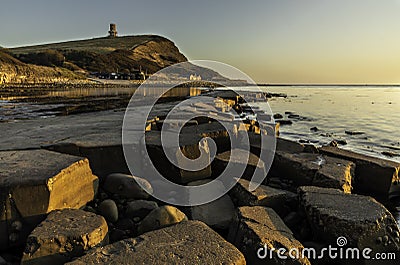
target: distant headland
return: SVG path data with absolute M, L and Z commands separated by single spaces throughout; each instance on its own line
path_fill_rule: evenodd
M 187 61 L 186 57 L 180 51 L 173 41 L 161 36 L 153 35 L 118 36 L 116 24 L 110 24 L 108 35 L 104 37 L 20 47 L 12 48 L 0 48 L 0 84 L 6 85 L 11 84 L 66 83 L 74 82 L 79 83 L 90 82 L 89 77 L 108 79 L 142 80 L 161 69 L 174 64 Z M 193 69 L 192 77 L 186 77 L 191 80 L 195 77 L 200 80 L 202 77 L 219 76 L 216 72 L 198 67 Z

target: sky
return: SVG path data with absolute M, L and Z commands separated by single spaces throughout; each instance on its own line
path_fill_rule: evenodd
M 109 23 L 116 23 L 119 35 L 158 34 L 173 40 L 189 60 L 212 60 L 229 64 L 241 70 L 260 83 L 286 83 L 320 84 L 324 83 L 347 84 L 400 84 L 400 0 L 255 0 L 251 1 L 223 0 L 131 0 L 109 1 L 99 0 L 88 1 L 34 0 L 0 0 L 0 46 L 11 47 L 105 36 L 108 30 Z

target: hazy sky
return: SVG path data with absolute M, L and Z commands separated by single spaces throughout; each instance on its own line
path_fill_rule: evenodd
M 55 0 L 0 0 L 0 46 L 9 47 L 41 43 L 97 37 L 107 35 L 108 23 L 115 22 L 120 35 L 143 34 L 153 33 L 162 35 L 171 39 L 189 59 L 206 59 L 219 61 L 236 66 L 258 82 L 275 83 L 400 83 L 400 0 L 256 0 L 252 1 L 220 0 L 204 0 L 200 1 L 180 0 L 107 1 L 101 0 L 92 1 L 76 0 L 65 1 Z

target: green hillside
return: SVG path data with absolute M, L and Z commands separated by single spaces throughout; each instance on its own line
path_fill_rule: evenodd
M 101 72 L 112 72 L 131 73 L 140 69 L 151 74 L 165 67 L 181 62 L 187 61 L 186 57 L 182 54 L 172 41 L 160 36 L 152 35 L 138 35 L 140 36 L 107 37 L 55 43 L 14 48 L 10 49 L 16 58 L 25 63 L 47 66 L 55 66 L 64 67 L 74 71 Z
M 114 38 L 105 37 L 89 39 L 72 41 L 63 42 L 29 46 L 19 47 L 10 49 L 15 55 L 30 53 L 36 53 L 42 51 L 49 50 L 74 50 L 89 51 L 99 53 L 108 53 L 118 49 L 127 50 L 131 50 L 139 45 L 144 44 L 149 41 L 170 41 L 163 37 L 155 35 L 139 35 L 137 36 L 125 36 Z

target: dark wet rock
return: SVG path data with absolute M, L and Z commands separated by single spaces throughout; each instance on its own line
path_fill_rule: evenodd
M 118 209 L 116 204 L 113 200 L 109 199 L 107 199 L 100 203 L 98 209 L 99 214 L 103 216 L 108 221 L 113 223 L 117 221 L 118 219 Z
M 138 217 L 141 219 L 144 217 L 153 210 L 157 208 L 159 208 L 158 207 L 157 203 L 153 201 L 139 200 L 134 200 L 136 201 L 131 201 L 127 203 L 126 209 L 125 216 L 132 219 L 136 217 Z
M 139 223 L 138 228 L 138 233 L 141 234 L 150 231 L 162 228 L 188 220 L 185 214 L 178 209 L 172 206 L 166 205 L 168 206 L 162 206 L 157 208 L 152 211 Z
M 290 119 L 299 119 L 300 117 L 300 115 L 296 114 L 289 114 L 288 117 Z
M 390 151 L 384 151 L 380 153 L 383 155 L 389 157 L 393 157 L 400 156 L 400 154 L 398 153 L 397 153 Z
M 133 199 L 147 199 L 153 191 L 150 183 L 146 179 L 130 175 L 118 173 L 114 173 L 107 176 L 102 186 L 104 190 L 114 195 L 120 196 L 124 198 Z
M 294 238 L 292 231 L 288 228 L 273 209 L 260 206 L 255 206 L 251 207 L 245 206 L 238 208 L 237 216 L 232 224 L 229 232 L 228 239 L 231 242 L 245 255 L 247 263 L 256 265 L 261 264 L 310 264 L 307 258 L 293 260 L 289 257 L 287 251 L 286 253 L 287 259 L 279 259 L 277 252 L 279 248 L 284 248 L 287 250 L 294 248 L 301 252 L 303 248 L 302 244 Z M 257 254 L 266 255 L 265 259 L 259 258 Z
M 318 149 L 315 145 L 311 144 L 305 144 L 304 147 L 304 152 L 308 153 L 312 153 L 316 154 L 319 153 Z
M 337 139 L 336 141 L 338 145 L 347 145 L 347 141 L 343 139 Z
M 245 168 L 245 170 L 241 176 L 232 176 L 235 177 L 249 179 L 251 179 L 256 169 L 261 171 L 259 172 L 265 172 L 266 176 L 266 171 L 264 163 L 260 160 L 258 156 L 248 151 L 239 149 L 235 149 L 235 153 L 237 153 L 239 157 L 232 157 L 231 151 L 227 151 L 219 154 L 215 157 L 212 163 L 213 176 L 220 176 L 230 162 L 234 172 L 236 172 L 235 168 L 241 169 L 241 168 Z M 243 157 L 245 157 L 248 156 L 248 160 L 244 161 Z
M 277 138 L 276 145 L 276 151 L 283 151 L 295 153 L 303 152 L 304 150 L 304 145 L 300 143 L 293 141 L 281 138 Z
M 332 133 L 327 132 L 325 133 L 320 133 L 319 135 L 323 137 L 329 137 L 330 138 L 334 136 L 334 134 Z
M 213 228 L 220 229 L 228 229 L 231 222 L 235 214 L 235 207 L 233 203 L 231 198 L 226 194 L 221 197 L 213 201 L 206 204 L 195 206 L 191 206 L 189 209 L 189 213 L 190 219 L 195 220 L 201 221 Z M 188 186 L 197 186 L 205 184 L 212 180 L 201 180 L 197 181 L 188 183 Z M 222 182 L 215 180 L 215 184 L 212 188 L 221 190 L 222 193 L 225 189 Z
M 275 93 L 271 92 L 268 92 L 264 93 L 264 94 L 266 98 L 278 97 L 287 98 L 287 94 L 283 93 Z
M 366 133 L 359 131 L 351 131 L 347 130 L 346 129 L 345 134 L 352 135 L 361 135 Z
M 333 147 L 337 147 L 338 146 L 338 142 L 336 140 L 332 140 L 328 145 Z
M 71 260 L 72 258 L 81 256 L 86 251 L 97 246 L 108 244 L 108 229 L 107 224 L 103 217 L 98 215 L 80 210 L 68 209 L 52 211 L 48 216 L 39 226 L 35 228 L 29 236 L 26 245 L 21 264 L 63 264 Z
M 273 209 L 280 214 L 284 215 L 291 211 L 289 207 L 296 204 L 297 195 L 289 191 L 278 189 L 263 185 L 261 185 L 253 191 L 249 191 L 249 186 L 250 182 L 244 179 L 240 179 L 234 187 L 229 193 L 230 195 L 238 206 L 265 206 Z
M 276 119 L 283 119 L 283 115 L 282 115 L 278 113 L 277 113 L 273 115 L 273 118 Z
M 319 131 L 320 130 L 316 127 L 312 127 L 311 126 L 310 131 L 315 132 Z
M 242 253 L 203 223 L 198 221 L 187 221 L 173 226 L 150 232 L 144 234 L 139 237 L 120 241 L 104 247 L 98 248 L 90 252 L 86 255 L 72 262 L 68 263 L 70 265 L 88 265 L 101 263 L 106 264 L 211 264 L 245 265 L 246 261 Z
M 0 152 L 0 159 L 2 167 L 0 174 L 0 249 L 4 249 L 18 245 L 24 244 L 24 241 L 32 230 L 44 219 L 46 214 L 56 209 L 73 208 L 80 208 L 93 199 L 97 191 L 98 183 L 98 178 L 92 172 L 89 166 L 89 161 L 84 158 L 42 150 L 31 150 L 27 151 L 8 151 Z M 23 223 L 21 227 L 13 230 L 8 227 L 7 223 L 11 224 L 17 222 Z
M 333 140 L 327 145 L 333 147 L 338 147 L 340 145 L 347 145 L 347 141 L 343 139 L 339 139 L 337 140 Z
M 323 241 L 332 245 L 337 246 L 337 241 L 338 237 L 345 237 L 347 241 L 346 247 L 357 247 L 358 249 L 371 248 L 373 253 L 382 252 L 380 253 L 400 252 L 400 245 L 397 241 L 399 230 L 395 220 L 389 211 L 381 204 L 374 199 L 366 196 L 351 194 L 345 194 L 339 190 L 314 187 L 299 187 L 299 194 L 301 201 L 301 206 L 306 213 L 308 222 L 310 223 L 314 238 L 319 241 Z M 382 243 L 386 237 L 386 243 Z M 382 240 L 377 239 L 382 238 Z
M 376 196 L 378 197 L 387 195 L 393 182 L 400 180 L 398 173 L 400 169 L 400 163 L 377 158 L 355 153 L 354 152 L 333 147 L 324 146 L 318 149 L 322 153 L 327 155 L 336 157 L 354 162 L 356 164 L 355 175 L 353 182 L 354 192 Z
M 281 178 L 291 180 L 292 186 L 297 187 L 303 185 L 312 185 L 331 188 L 337 188 L 349 193 L 351 192 L 352 179 L 354 175 L 354 168 L 355 166 L 353 162 L 341 159 L 326 156 L 318 154 L 306 153 L 290 153 L 277 151 L 274 160 L 271 170 L 271 174 L 274 176 L 278 176 Z
M 280 119 L 281 120 L 277 120 L 275 121 L 281 125 L 281 126 L 284 125 L 291 125 L 294 123 L 290 120 L 286 120 Z

